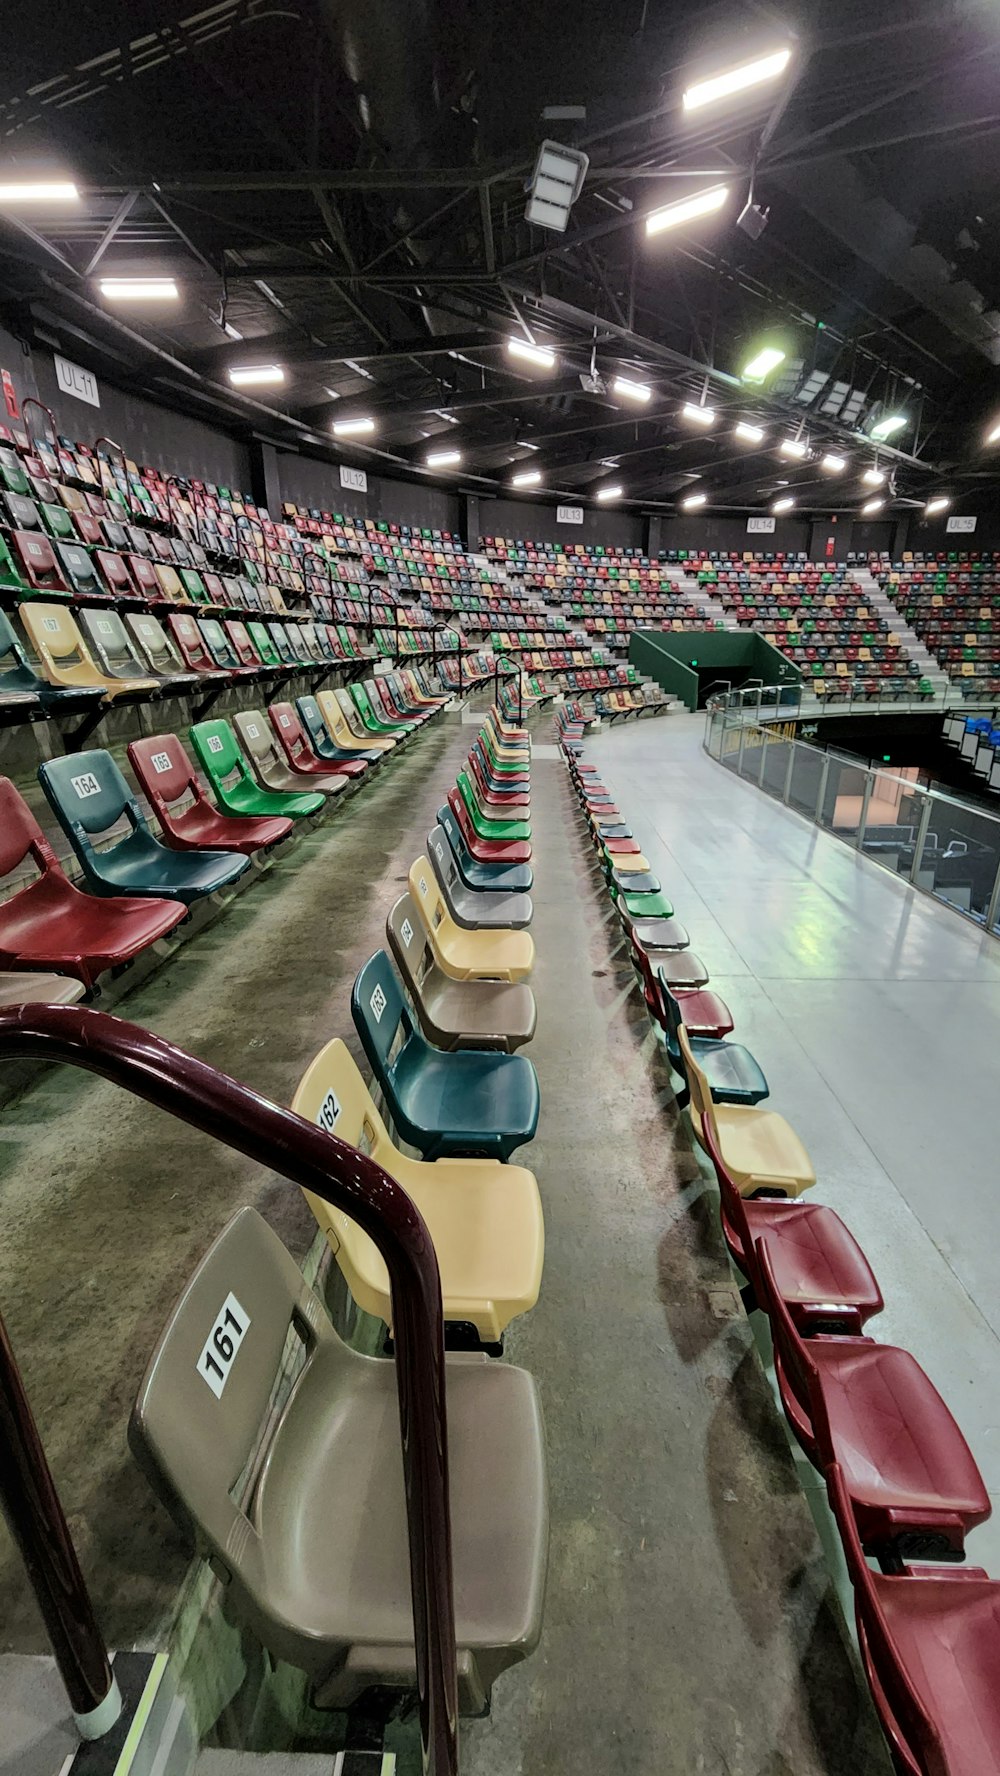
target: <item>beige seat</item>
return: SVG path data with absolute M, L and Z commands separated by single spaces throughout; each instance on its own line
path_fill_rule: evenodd
M 227 1614 L 256 1634 L 270 1654 L 307 1672 L 317 1707 L 347 1708 L 375 1684 L 412 1688 L 415 1679 L 409 1555 L 395 1364 L 359 1354 L 342 1342 L 281 1241 L 254 1210 L 245 1207 L 227 1226 L 199 1266 L 168 1321 L 143 1381 L 128 1433 L 133 1452 L 172 1514 L 193 1531 L 198 1549 L 224 1582 Z M 478 1354 L 448 1359 L 446 1370 L 448 1453 L 460 1707 L 482 1713 L 495 1678 L 534 1649 L 541 1627 L 548 1530 L 544 1445 L 537 1391 L 527 1372 Z M 289 1389 L 289 1362 L 299 1373 Z
M 260 709 L 236 713 L 233 718 L 241 744 L 261 785 L 272 791 L 297 794 L 318 792 L 333 798 L 348 788 L 349 780 L 345 776 L 296 773 L 288 767 L 268 718 Z
M 536 1005 L 529 986 L 492 981 L 454 981 L 438 965 L 411 896 L 407 892 L 392 906 L 386 922 L 387 938 L 426 1038 L 440 1049 L 501 1049 L 511 1053 L 531 1041 L 536 1027 Z
M 332 695 L 339 708 L 346 727 L 355 744 L 361 743 L 366 749 L 386 751 L 392 750 L 399 742 L 397 738 L 387 734 L 379 735 L 366 728 L 350 695 L 346 689 L 341 688 L 334 691 Z M 325 693 L 328 697 L 332 693 Z
M 702 1132 L 702 1118 L 707 1121 L 726 1170 L 742 1196 L 752 1196 L 759 1191 L 773 1191 L 795 1199 L 817 1183 L 812 1162 L 800 1139 L 783 1116 L 760 1105 L 754 1106 L 714 1104 L 706 1076 L 698 1065 L 683 1024 L 676 1031 L 691 1094 L 689 1109 L 693 1131 L 704 1151 L 709 1151 Z
M 484 1343 L 497 1343 L 511 1319 L 535 1306 L 541 1281 L 544 1238 L 541 1202 L 534 1174 L 522 1167 L 487 1159 L 441 1159 L 429 1162 L 408 1158 L 392 1142 L 351 1055 L 341 1039 L 334 1039 L 314 1059 L 294 1095 L 292 1109 L 370 1156 L 403 1186 L 428 1224 L 440 1268 L 445 1319 L 471 1323 Z M 307 1192 L 307 1199 L 334 1252 L 355 1301 L 367 1312 L 391 1325 L 390 1283 L 381 1255 L 367 1234 L 343 1213 Z
M 362 740 L 350 727 L 335 693 L 331 691 L 319 691 L 316 697 L 328 732 L 332 741 L 344 752 L 370 755 L 376 752 L 382 753 L 393 750 L 395 742 L 389 739 L 384 740 L 372 734 Z
M 82 981 L 53 973 L 0 971 L 0 1009 L 8 1009 L 25 1004 L 72 1005 L 83 999 L 86 989 Z
M 159 680 L 136 678 L 114 682 L 99 671 L 74 618 L 63 606 L 52 603 L 29 601 L 21 605 L 19 614 L 36 652 L 46 678 L 54 685 L 70 688 L 103 688 L 108 700 L 158 689 Z
M 177 570 L 168 563 L 157 561 L 153 564 L 162 597 L 175 605 L 189 605 L 194 603 Z
M 530 973 L 534 962 L 534 943 L 529 931 L 498 928 L 467 929 L 458 925 L 449 911 L 436 876 L 425 854 L 414 861 L 409 873 L 409 889 L 436 961 L 445 974 L 458 981 L 479 980 L 524 981 Z

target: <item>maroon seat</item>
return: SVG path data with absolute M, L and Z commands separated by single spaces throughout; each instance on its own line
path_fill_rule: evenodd
M 894 1545 L 899 1555 L 961 1559 L 966 1532 L 989 1517 L 991 1508 L 983 1479 L 959 1427 L 928 1376 L 910 1352 L 857 1335 L 802 1337 L 777 1283 L 774 1262 L 766 1240 L 756 1246 L 762 1300 L 771 1321 L 776 1377 L 788 1421 L 809 1459 L 822 1470 L 839 1461 L 863 1546 L 878 1550 Z
M 478 799 L 488 816 L 491 809 L 496 810 L 496 817 L 519 818 L 519 811 L 527 811 L 530 806 L 530 796 L 520 790 L 508 792 L 492 790 L 488 787 L 478 760 L 474 753 L 469 753 L 467 763 L 468 769 L 475 783 Z
M 276 735 L 284 752 L 290 769 L 305 776 L 322 776 L 328 778 L 333 775 L 355 778 L 365 775 L 368 767 L 364 759 L 323 760 L 316 755 L 298 715 L 291 702 L 277 702 L 269 706 L 269 716 Z
M 79 890 L 68 880 L 31 812 L 9 779 L 0 778 L 0 882 L 27 861 L 42 873 L 0 904 L 0 966 L 24 969 L 48 968 L 75 976 L 90 989 L 103 971 L 131 960 L 153 942 L 169 933 L 188 915 L 184 904 L 173 900 L 94 897 Z
M 527 840 L 513 841 L 492 840 L 481 838 L 474 827 L 461 794 L 456 788 L 448 791 L 448 803 L 461 829 L 463 837 L 472 855 L 480 861 L 516 864 L 531 861 L 531 847 Z
M 683 1022 L 690 1036 L 720 1039 L 732 1033 L 734 1026 L 734 1020 L 728 1007 L 719 995 L 710 990 L 676 988 L 673 992 L 673 998 L 681 1005 Z
M 166 844 L 179 851 L 217 849 L 249 856 L 282 840 L 291 832 L 293 823 L 284 816 L 239 817 L 222 814 L 208 798 L 178 737 L 171 735 L 160 735 L 129 743 L 128 754 L 132 768 L 158 820 Z M 189 797 L 194 798 L 190 806 L 181 806 Z
M 34 590 L 46 590 L 69 594 L 70 588 L 59 566 L 52 544 L 47 538 L 36 532 L 15 529 L 11 536 L 25 577 Z
M 260 655 L 254 645 L 245 624 L 240 619 L 224 619 L 223 626 L 241 667 L 255 670 L 260 676 L 263 668 L 263 663 Z
M 232 673 L 216 665 L 198 625 L 193 618 L 185 614 L 170 612 L 167 621 L 177 646 L 187 666 L 207 678 L 218 680 L 233 679 L 244 675 Z
M 164 597 L 152 563 L 148 558 L 138 552 L 129 552 L 124 557 L 135 586 L 140 595 L 151 601 L 161 602 Z
M 922 1568 L 886 1576 L 871 1570 L 864 1557 L 844 1476 L 837 1463 L 826 1473 L 830 1499 L 842 1539 L 848 1571 L 853 1585 L 860 1651 L 875 1707 L 893 1753 L 896 1769 L 910 1776 L 995 1776 L 1000 1769 L 1000 1585 L 980 1569 Z

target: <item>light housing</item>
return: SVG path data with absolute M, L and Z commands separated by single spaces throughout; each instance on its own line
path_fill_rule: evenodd
M 874 466 L 869 468 L 863 473 L 862 478 L 863 482 L 867 485 L 875 487 L 881 486 L 885 483 L 886 477 L 885 472 Z
M 884 416 L 869 428 L 869 434 L 872 439 L 882 442 L 887 440 L 905 428 L 908 422 L 906 415 L 893 414 Z
M 764 441 L 765 435 L 764 428 L 745 421 L 739 421 L 734 428 L 734 436 L 744 442 L 758 444 Z
M 688 510 L 698 509 L 706 504 L 708 496 L 703 492 L 691 494 L 682 499 L 681 504 L 683 509 Z
M 233 367 L 228 370 L 228 377 L 233 386 L 237 387 L 284 384 L 285 374 L 283 367 L 274 364 L 253 366 Z
M 650 386 L 621 376 L 615 376 L 612 387 L 614 393 L 624 398 L 644 404 L 651 400 L 652 390 Z
M 694 83 L 684 91 L 682 103 L 684 111 L 691 111 L 734 95 L 778 77 L 784 72 L 791 58 L 792 52 L 790 45 L 711 77 Z
M 79 201 L 79 192 L 74 182 L 55 180 L 6 180 L 0 183 L 0 207 L 24 204 L 75 203 Z
M 179 299 L 180 292 L 176 280 L 171 277 L 107 277 L 99 280 L 100 291 L 105 298 L 115 301 L 174 301 Z
M 688 402 L 681 408 L 681 416 L 690 422 L 706 428 L 713 426 L 718 415 L 716 410 L 705 405 Z
M 572 206 L 580 195 L 589 164 L 588 154 L 546 139 L 540 147 L 531 179 L 524 218 L 529 222 L 558 233 L 565 232 Z
M 991 444 L 1000 441 L 1000 421 L 991 428 L 985 440 L 987 444 Z
M 426 466 L 430 468 L 440 468 L 455 465 L 462 461 L 462 452 L 457 449 L 447 449 L 439 451 L 431 452 L 425 458 Z
M 730 190 L 725 184 L 704 189 L 687 198 L 679 200 L 647 214 L 645 224 L 647 238 L 721 210 L 729 198 Z
M 773 502 L 771 508 L 772 513 L 776 514 L 780 514 L 793 508 L 796 502 L 793 496 L 782 496 Z
M 758 351 L 745 366 L 741 374 L 741 379 L 746 382 L 759 384 L 763 382 L 769 374 L 785 361 L 787 355 L 785 351 L 777 347 L 765 346 Z
M 802 460 L 807 457 L 809 448 L 807 442 L 801 439 L 785 437 L 779 445 L 779 453 L 784 456 L 796 460 Z
M 932 516 L 945 510 L 953 503 L 951 497 L 946 495 L 938 495 L 929 499 L 925 505 L 924 510 L 925 516 Z
M 553 369 L 556 363 L 556 356 L 554 351 L 546 347 L 541 347 L 513 335 L 507 342 L 507 350 L 510 355 L 524 360 L 544 369 Z
M 540 470 L 526 470 L 514 475 L 511 484 L 515 488 L 521 488 L 534 486 L 540 484 L 542 480 L 542 474 Z
M 879 495 L 865 502 L 861 509 L 862 515 L 870 516 L 882 510 L 885 505 L 885 499 Z
M 373 433 L 375 429 L 375 419 L 370 416 L 360 416 L 354 418 L 334 421 L 332 427 L 333 434 L 338 437 L 360 436 Z
M 847 463 L 844 457 L 836 453 L 827 452 L 821 459 L 819 466 L 829 474 L 840 474 L 846 469 Z
M 611 486 L 602 488 L 597 491 L 595 497 L 597 501 L 603 502 L 621 498 L 624 491 L 621 485 L 616 484 Z

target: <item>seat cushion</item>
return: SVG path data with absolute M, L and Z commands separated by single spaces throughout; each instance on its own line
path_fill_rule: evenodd
M 873 1583 L 900 1665 L 937 1731 L 947 1762 L 948 1776 L 985 1776 L 1000 1763 L 1000 1583 L 964 1572 L 953 1577 L 925 1577 L 900 1579 L 873 1574 Z
M 815 1173 L 810 1157 L 798 1136 L 784 1117 L 775 1112 L 758 1107 L 749 1108 L 719 1104 L 715 1110 L 719 1139 L 724 1165 L 744 1195 L 763 1187 L 772 1187 L 794 1196 L 815 1184 Z
M 817 1305 L 841 1304 L 857 1308 L 861 1324 L 882 1310 L 884 1303 L 879 1285 L 863 1251 L 842 1219 L 828 1205 L 768 1198 L 746 1199 L 744 1212 L 752 1240 L 765 1243 L 777 1288 L 797 1326 L 804 1332 L 811 1330 L 817 1319 L 829 1321 L 830 1314 L 816 1313 Z

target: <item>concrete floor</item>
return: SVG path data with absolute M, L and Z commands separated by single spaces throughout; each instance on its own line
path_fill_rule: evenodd
M 730 1776 L 884 1776 L 889 1767 L 852 1656 L 818 1541 L 723 1254 L 711 1195 L 693 1153 L 579 825 L 564 766 L 544 748 L 533 770 L 537 1035 L 531 1050 L 542 1083 L 539 1137 L 524 1156 L 539 1176 L 547 1220 L 546 1268 L 539 1306 L 508 1334 L 508 1355 L 537 1376 L 547 1418 L 553 1536 L 545 1631 L 537 1654 L 497 1684 L 491 1719 L 463 1726 L 464 1776 L 564 1776 L 568 1772 Z M 0 1121 L 6 1237 L 0 1249 L 0 1295 L 108 1636 L 115 1645 L 161 1637 L 186 1568 L 185 1550 L 129 1460 L 124 1441 L 126 1419 L 152 1340 L 199 1253 L 238 1202 L 256 1201 L 300 1256 L 311 1241 L 312 1223 L 296 1192 L 87 1076 L 51 1072 Z M 393 772 L 313 836 L 120 1009 L 286 1102 L 308 1059 L 330 1034 L 349 1031 L 348 989 L 425 834 L 469 736 L 452 724 L 422 738 Z M 695 728 L 674 720 L 646 723 L 594 743 L 668 888 L 745 1033 L 760 988 L 694 879 L 702 812 L 716 794 L 752 795 L 700 756 Z M 10 1548 L 0 1542 L 1 1645 L 36 1651 L 42 1639 Z M 781 1097 L 782 1045 L 750 1033 Z M 415 1769 L 412 1730 L 397 1735 L 401 1776 Z M 732 883 L 721 816 L 713 870 Z M 758 903 L 768 877 L 763 854 L 757 868 Z M 809 1118 L 795 1118 L 814 1147 Z

